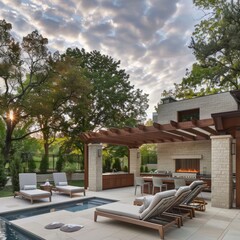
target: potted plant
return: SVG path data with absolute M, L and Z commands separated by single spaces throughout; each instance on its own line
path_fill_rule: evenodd
M 66 173 L 68 180 L 72 180 L 72 174 L 76 171 L 76 167 L 75 164 L 71 163 L 67 163 L 64 167 L 63 171 L 66 172 Z

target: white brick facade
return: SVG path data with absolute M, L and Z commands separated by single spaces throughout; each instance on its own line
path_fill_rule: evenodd
M 232 137 L 228 135 L 222 136 L 213 136 L 212 139 L 212 192 L 211 203 L 213 207 L 231 208 L 232 204 L 232 192 L 233 194 L 232 185 L 232 170 L 231 147 L 231 143 Z
M 141 160 L 140 152 L 138 148 L 131 148 L 133 149 L 129 149 L 129 155 L 130 167 L 129 172 L 134 174 L 135 178 L 137 176 L 140 176 L 140 172 Z
M 184 100 L 182 100 L 175 102 L 164 104 L 159 104 L 158 109 L 158 123 L 163 124 L 167 124 L 170 120 L 177 121 L 177 112 L 192 109 L 199 108 L 200 110 L 200 119 L 204 119 L 211 118 L 211 114 L 214 113 L 224 112 L 237 110 L 238 109 L 236 101 L 234 99 L 229 92 L 224 92 L 226 93 L 222 93 L 216 94 Z
M 88 145 L 89 163 L 89 169 L 88 167 L 89 175 L 89 190 L 94 191 L 101 191 L 102 189 L 102 145 L 100 144 L 90 144 Z

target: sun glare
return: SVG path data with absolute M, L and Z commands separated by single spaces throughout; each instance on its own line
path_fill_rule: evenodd
M 13 110 L 10 110 L 9 113 L 9 117 L 12 122 L 14 119 L 14 115 Z

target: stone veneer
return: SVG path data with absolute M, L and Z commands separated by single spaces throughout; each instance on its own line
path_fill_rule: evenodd
M 140 172 L 141 160 L 140 150 L 137 148 L 131 148 L 133 149 L 129 149 L 129 155 L 130 167 L 129 172 L 134 174 L 135 178 L 137 176 L 140 176 Z
M 201 155 L 202 157 L 200 160 L 200 173 L 203 174 L 211 174 L 211 141 L 209 140 L 202 140 L 204 141 L 200 141 L 178 142 L 174 142 L 164 143 L 158 144 L 158 170 L 164 170 L 168 171 L 175 172 L 175 161 L 172 157 L 183 156 L 183 155 L 188 156 Z
M 215 94 L 183 100 L 178 101 L 165 104 L 159 104 L 158 107 L 158 113 L 157 122 L 161 124 L 165 124 L 169 123 L 170 120 L 178 121 L 177 116 L 177 112 L 180 111 L 198 108 L 200 109 L 200 119 L 204 119 L 211 118 L 211 113 L 215 113 L 238 110 L 238 106 L 236 102 L 229 92 L 224 92 L 226 93 L 221 93 Z
M 211 136 L 212 142 L 212 190 L 211 203 L 213 207 L 228 208 L 232 208 L 232 199 L 233 195 L 232 186 L 232 164 L 231 147 L 232 137 L 229 135 L 225 135 L 221 136 Z
M 89 169 L 88 167 L 89 175 L 89 190 L 94 191 L 101 191 L 102 189 L 102 145 L 100 144 L 90 144 L 88 145 L 89 149 L 88 154 L 89 152 Z

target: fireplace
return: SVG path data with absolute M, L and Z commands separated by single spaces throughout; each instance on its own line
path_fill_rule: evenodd
M 175 159 L 175 172 L 184 173 L 194 173 L 198 174 L 200 171 L 200 159 L 195 159 L 195 158 L 193 159 Z

